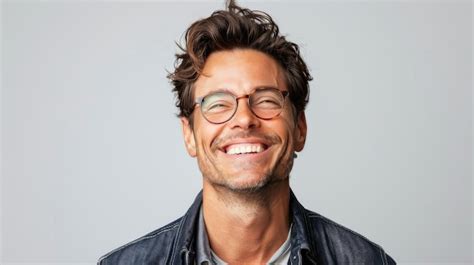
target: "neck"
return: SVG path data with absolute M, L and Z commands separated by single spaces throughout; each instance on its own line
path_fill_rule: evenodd
M 214 252 L 225 261 L 230 264 L 241 264 L 246 263 L 259 264 L 266 263 L 287 238 L 290 224 L 289 215 L 289 200 L 290 192 L 288 179 L 268 186 L 260 191 L 249 193 L 238 193 L 220 187 L 216 187 L 204 181 L 203 196 L 203 212 L 210 245 Z

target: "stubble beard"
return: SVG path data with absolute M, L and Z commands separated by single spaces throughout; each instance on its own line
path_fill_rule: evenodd
M 243 201 L 247 204 L 253 204 L 262 206 L 270 201 L 275 189 L 277 189 L 283 185 L 289 185 L 290 172 L 293 166 L 294 159 L 292 156 L 287 158 L 283 157 L 275 166 L 271 172 L 266 172 L 256 180 L 241 183 L 235 178 L 241 178 L 245 179 L 246 175 L 238 176 L 227 176 L 218 173 L 223 171 L 217 167 L 217 165 L 211 164 L 213 168 L 205 170 L 205 164 L 209 165 L 210 161 L 205 158 L 208 161 L 198 161 L 204 180 L 220 195 L 219 197 L 229 205 L 241 204 Z
M 288 154 L 287 150 L 291 146 L 286 146 L 282 153 L 284 154 L 269 171 L 263 173 L 254 180 L 245 181 L 246 178 L 254 178 L 251 176 L 246 176 L 244 172 L 260 165 L 253 164 L 242 165 L 242 175 L 227 174 L 225 168 L 223 168 L 215 161 L 211 161 L 210 154 L 201 153 L 197 156 L 198 164 L 205 182 L 209 184 L 220 194 L 222 198 L 234 198 L 235 200 L 258 201 L 264 202 L 272 195 L 272 191 L 282 185 L 288 185 L 289 179 L 289 174 L 293 166 L 294 159 L 292 153 Z M 276 134 L 264 134 L 253 131 L 242 131 L 229 136 L 220 137 L 213 142 L 211 146 L 211 152 L 216 152 L 221 143 L 233 138 L 244 138 L 253 136 L 266 139 L 270 144 L 280 144 L 282 141 Z

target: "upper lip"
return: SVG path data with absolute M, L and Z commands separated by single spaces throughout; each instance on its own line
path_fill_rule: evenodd
M 263 145 L 264 149 L 267 149 L 271 144 L 270 142 L 265 139 L 253 137 L 249 137 L 251 138 L 237 138 L 226 141 L 218 147 L 219 150 L 225 152 L 226 152 L 227 147 L 231 146 L 229 145 L 240 144 L 259 144 Z

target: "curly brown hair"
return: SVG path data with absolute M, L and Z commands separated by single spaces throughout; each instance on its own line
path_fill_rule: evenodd
M 285 79 L 289 92 L 289 97 L 297 113 L 304 111 L 309 97 L 309 82 L 312 78 L 305 63 L 301 57 L 298 45 L 292 42 L 287 41 L 285 37 L 280 35 L 278 26 L 266 12 L 247 9 L 237 6 L 233 0 L 226 2 L 227 10 L 214 11 L 209 17 L 194 22 L 187 30 L 185 34 L 185 47 L 177 46 L 184 52 L 176 55 L 175 70 L 167 76 L 174 87 L 172 91 L 176 93 L 176 105 L 179 109 L 178 116 L 188 118 L 192 127 L 192 115 L 194 108 L 194 100 L 193 85 L 201 73 L 206 60 L 212 52 L 242 48 L 260 51 L 274 58 L 282 67 L 285 73 Z

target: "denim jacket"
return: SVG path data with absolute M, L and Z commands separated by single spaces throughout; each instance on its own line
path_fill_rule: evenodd
M 290 215 L 292 219 L 292 227 L 290 239 L 291 245 L 291 253 L 288 264 L 396 264 L 394 260 L 388 255 L 384 251 L 381 247 L 362 236 L 314 212 L 305 209 L 297 200 L 291 191 L 290 204 Z M 202 199 L 202 192 L 200 192 L 192 205 L 184 216 L 169 224 L 121 247 L 99 258 L 98 265 L 129 265 L 182 264 L 188 265 L 195 264 L 195 245 L 197 226 Z

